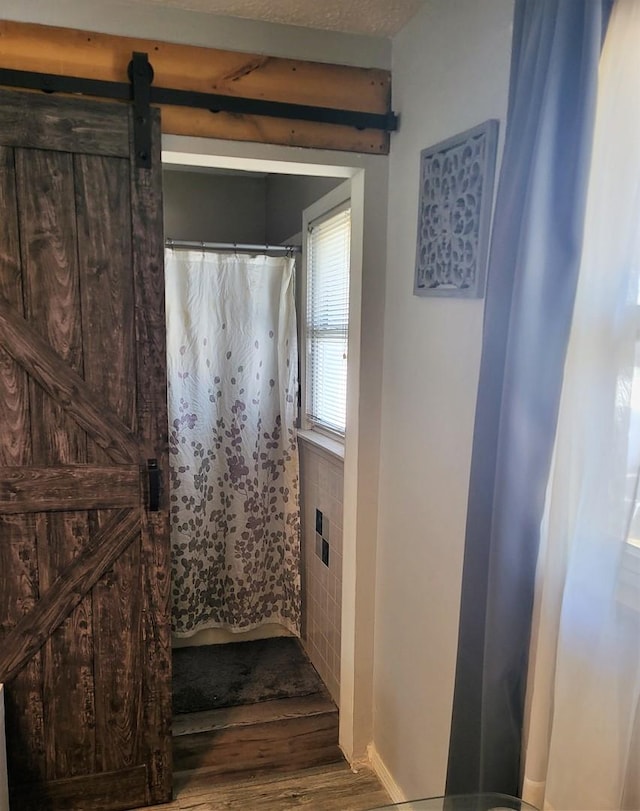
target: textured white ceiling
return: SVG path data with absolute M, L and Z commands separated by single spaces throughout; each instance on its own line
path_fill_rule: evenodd
M 194 11 L 231 16 L 306 27 L 387 37 L 396 34 L 420 8 L 426 0 L 125 0 L 129 3 L 169 6 Z

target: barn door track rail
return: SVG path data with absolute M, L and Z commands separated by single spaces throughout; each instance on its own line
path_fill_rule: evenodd
M 134 112 L 134 136 L 137 167 L 146 168 L 150 167 L 151 123 L 149 108 L 151 104 L 178 106 L 208 110 L 212 113 L 224 112 L 239 115 L 262 116 L 354 127 L 359 130 L 371 129 L 390 133 L 398 129 L 398 116 L 392 112 L 375 113 L 207 93 L 153 86 L 153 68 L 146 53 L 133 52 L 128 71 L 129 83 L 4 68 L 0 68 L 0 85 L 52 93 L 78 94 L 108 99 L 133 102 Z

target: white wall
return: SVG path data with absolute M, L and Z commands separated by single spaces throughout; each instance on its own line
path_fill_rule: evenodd
M 389 169 L 387 286 L 385 310 L 382 433 L 375 626 L 374 713 L 374 746 L 392 778 L 406 798 L 441 794 L 444 788 L 452 706 L 469 470 L 482 332 L 483 300 L 427 299 L 412 296 L 417 224 L 419 150 L 492 117 L 501 119 L 501 142 L 507 101 L 513 0 L 430 0 L 421 13 L 394 39 L 392 53 L 393 107 L 401 113 L 400 131 L 393 137 Z
M 163 192 L 165 237 L 180 240 L 247 243 L 264 243 L 267 237 L 266 220 L 267 176 L 253 176 L 205 173 L 164 169 L 163 174 Z
M 164 223 L 165 237 L 180 240 L 281 244 L 294 235 L 299 235 L 302 227 L 302 211 L 340 183 L 344 178 L 301 176 L 286 174 L 254 174 L 239 172 L 217 172 L 213 170 L 188 170 L 165 166 L 163 173 Z
M 281 175 L 273 174 L 267 177 L 266 227 L 268 242 L 276 244 L 283 242 L 300 232 L 302 227 L 302 211 L 338 185 L 343 179 L 302 176 Z

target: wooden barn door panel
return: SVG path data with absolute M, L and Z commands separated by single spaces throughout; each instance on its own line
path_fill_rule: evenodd
M 101 358 L 100 366 L 92 364 L 85 369 L 84 379 L 105 405 L 130 429 L 136 430 L 136 388 L 131 239 L 130 171 L 128 160 L 79 154 L 75 159 L 76 192 L 79 239 L 78 247 L 83 280 L 82 315 L 85 350 L 90 357 Z M 141 601 L 140 543 L 133 543 L 121 554 L 108 574 L 92 590 L 96 660 L 101 663 L 100 678 L 101 688 L 97 697 L 96 714 L 99 771 L 106 772 L 137 764 L 140 753 L 139 737 L 142 733 L 142 682 L 132 676 L 140 671 Z M 88 453 L 88 462 L 109 465 L 109 455 L 92 441 Z M 97 531 L 110 518 L 110 511 L 98 510 L 91 517 L 92 530 Z
M 31 326 L 69 367 L 81 375 L 85 363 L 82 341 L 73 166 L 73 157 L 70 153 L 15 149 L 15 160 L 25 317 Z M 91 601 L 84 599 L 47 641 L 40 652 L 42 657 L 46 776 L 49 780 L 92 773 L 95 760 L 95 727 L 92 618 Z M 30 376 L 29 385 L 32 461 L 37 467 L 87 463 L 87 434 Z M 37 513 L 35 524 L 40 595 L 47 593 L 56 579 L 81 551 L 89 532 L 88 514 L 84 511 Z
M 146 515 L 144 469 L 149 458 L 167 472 L 160 158 L 156 120 L 153 170 L 136 169 L 133 161 L 128 107 L 55 99 L 25 107 L 24 96 L 0 92 L 0 250 L 0 519 L 0 680 L 7 678 L 8 749 L 12 794 L 19 809 L 121 809 L 171 799 L 170 722 L 170 676 L 168 520 L 166 510 Z M 24 149 L 15 133 L 15 109 L 28 109 L 37 138 L 23 136 Z M 13 124 L 3 129 L 3 114 Z M 91 127 L 82 128 L 83 112 Z
M 45 759 L 42 658 L 39 651 L 5 689 L 7 735 L 11 740 L 9 755 L 12 770 L 26 782 L 46 774 Z M 39 594 L 35 515 L 13 514 L 1 517 L 0 534 L 0 610 L 0 631 L 4 637 L 20 618 L 34 607 Z M 29 381 L 26 372 L 2 347 L 0 342 L 0 413 L 3 419 L 0 434 L 0 464 L 4 468 L 32 464 L 30 425 Z M 19 315 L 24 314 L 14 150 L 0 146 L 0 288 L 0 294 Z

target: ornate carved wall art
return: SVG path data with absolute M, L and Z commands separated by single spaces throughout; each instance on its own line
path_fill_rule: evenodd
M 484 294 L 498 131 L 498 120 L 489 120 L 473 128 L 421 151 L 420 174 L 420 189 L 414 294 L 421 296 L 448 296 L 481 298 Z

